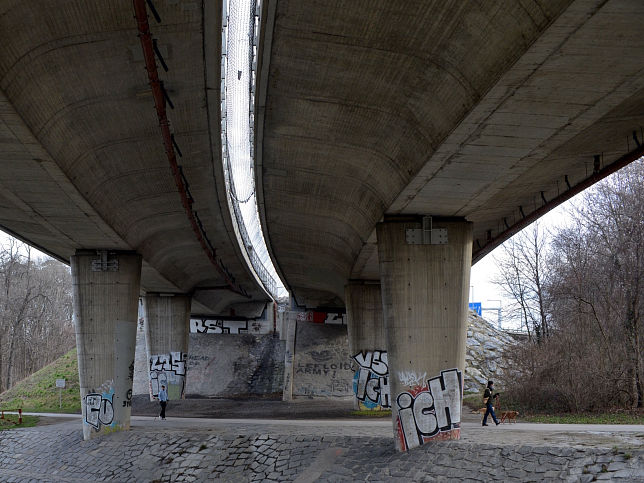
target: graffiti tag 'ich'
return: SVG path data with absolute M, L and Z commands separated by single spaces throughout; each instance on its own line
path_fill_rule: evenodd
M 462 372 L 455 369 L 441 371 L 441 375 L 428 380 L 426 385 L 410 392 L 404 392 L 399 394 L 396 399 L 398 427 L 400 442 L 403 450 L 412 448 L 434 439 L 444 439 L 457 438 L 460 431 L 462 395 Z

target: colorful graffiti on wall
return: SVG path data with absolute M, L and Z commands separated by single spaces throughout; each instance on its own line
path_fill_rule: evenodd
M 406 450 L 416 447 L 432 440 L 459 439 L 460 435 L 461 410 L 462 404 L 462 373 L 457 369 L 443 370 L 441 375 L 415 385 L 409 391 L 398 394 L 396 398 L 397 428 L 397 445 L 400 450 Z M 412 377 L 408 374 L 401 374 L 398 379 L 421 379 Z
M 390 394 L 387 351 L 375 350 L 373 351 L 360 352 L 351 358 L 358 364 L 353 381 L 353 391 L 358 400 L 360 409 L 374 410 L 387 409 L 391 408 Z
M 152 397 L 157 397 L 161 386 L 165 385 L 170 399 L 178 399 L 184 397 L 186 369 L 187 354 L 180 351 L 171 351 L 170 353 L 151 356 L 149 362 L 150 386 L 150 393 Z
M 114 426 L 114 409 L 113 405 L 114 393 L 114 386 L 113 381 L 108 381 L 101 386 L 98 391 L 87 394 L 84 399 L 85 413 L 84 423 L 90 425 L 97 431 L 101 430 L 101 426 Z

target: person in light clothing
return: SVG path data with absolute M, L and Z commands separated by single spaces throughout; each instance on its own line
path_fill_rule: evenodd
M 160 403 L 161 408 L 160 417 L 163 420 L 165 420 L 165 412 L 168 399 L 168 395 L 166 390 L 165 385 L 162 385 L 160 390 L 158 394 L 158 399 Z

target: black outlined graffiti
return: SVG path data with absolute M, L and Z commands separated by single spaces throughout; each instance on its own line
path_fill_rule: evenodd
M 114 413 L 112 401 L 113 395 L 106 397 L 100 394 L 92 393 L 85 396 L 85 422 L 98 430 L 100 429 L 101 425 L 111 425 L 113 421 Z
M 420 445 L 433 439 L 457 439 L 460 433 L 462 394 L 462 373 L 457 368 L 444 371 L 441 371 L 441 375 L 428 380 L 424 386 L 417 386 L 410 391 L 401 393 L 396 397 L 398 436 L 401 449 L 406 450 Z
M 131 407 L 132 393 L 132 389 L 129 389 L 126 394 L 124 401 L 122 401 L 122 407 Z
M 168 354 L 155 355 L 150 357 L 150 372 L 155 371 L 166 371 L 173 372 L 178 375 L 186 375 L 186 364 L 187 354 L 180 352 L 171 352 Z
M 164 385 L 169 389 L 169 384 L 180 387 L 180 397 L 184 395 L 186 368 L 187 354 L 179 351 L 171 351 L 170 353 L 151 356 L 149 362 L 150 386 L 150 391 L 153 397 L 157 397 L 161 386 Z
M 248 333 L 249 329 L 248 324 L 248 320 L 243 321 L 235 320 L 234 321 L 217 319 L 192 319 L 190 322 L 190 333 L 211 334 L 241 334 Z M 256 333 L 259 330 L 255 330 Z
M 381 408 L 386 409 L 391 407 L 390 394 L 387 351 L 376 350 L 372 351 L 360 352 L 352 357 L 358 365 L 354 376 L 353 385 L 354 393 L 362 406 L 367 409 L 376 409 Z

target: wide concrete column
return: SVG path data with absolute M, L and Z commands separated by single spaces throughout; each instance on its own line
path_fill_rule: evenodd
M 187 295 L 175 294 L 148 294 L 144 297 L 146 346 L 150 385 L 150 401 L 158 396 L 161 385 L 165 385 L 168 392 L 169 400 L 175 400 L 185 397 L 185 388 L 191 303 L 191 297 Z
M 117 252 L 78 250 L 71 260 L 73 291 L 73 316 L 76 333 L 84 439 L 88 440 L 100 434 L 130 429 L 131 403 L 141 267 L 141 256 L 131 252 Z
M 354 408 L 364 410 L 376 410 L 389 409 L 391 405 L 387 353 L 383 319 L 381 291 L 379 282 L 362 281 L 352 281 L 345 288 L 345 300 L 348 316 L 347 327 L 350 353 L 354 364 L 355 372 L 353 382 Z
M 395 446 L 401 451 L 413 448 L 431 440 L 458 439 L 460 435 L 461 412 L 466 343 L 466 323 L 472 244 L 472 225 L 464 221 L 440 221 L 435 219 L 421 230 L 421 223 L 398 221 L 394 219 L 377 225 L 384 321 L 387 341 Z

